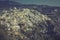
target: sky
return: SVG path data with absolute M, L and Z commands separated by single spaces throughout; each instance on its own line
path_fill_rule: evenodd
M 24 4 L 34 4 L 41 5 L 45 5 L 56 6 L 60 6 L 60 0 L 11 0 L 14 1 Z

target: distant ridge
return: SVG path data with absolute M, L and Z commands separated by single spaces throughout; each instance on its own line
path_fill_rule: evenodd
M 51 7 L 47 5 L 42 5 L 30 4 L 22 4 L 15 1 L 4 0 L 0 0 L 0 6 L 5 6 L 3 7 L 8 6 L 17 6 L 15 7 L 20 6 L 18 7 L 25 6 L 37 6 L 42 7 L 40 6 L 45 7 Z M 51 6 L 54 7 L 58 7 L 56 6 Z
M 7 9 L 15 7 L 20 8 L 27 8 L 36 10 L 43 13 L 50 13 L 56 9 L 57 9 L 60 14 L 60 7 L 54 6 L 42 5 L 30 4 L 23 4 L 13 1 L 9 1 L 5 0 L 7 1 L 0 1 L 0 9 L 5 9 L 3 8 Z
M 8 8 L 14 6 L 12 7 L 17 6 L 22 5 L 20 3 L 13 1 L 2 1 L 0 0 L 0 8 Z

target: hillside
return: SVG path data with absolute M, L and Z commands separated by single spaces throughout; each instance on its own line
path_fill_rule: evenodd
M 9 6 L 6 1 L 2 1 L 4 2 L 0 2 L 1 3 L 0 8 L 0 40 L 60 40 L 60 28 L 59 30 L 60 26 L 60 7 L 56 7 L 44 5 L 36 5 L 32 4 L 28 5 L 22 4 L 16 3 L 18 2 L 9 1 Z M 3 4 L 5 4 L 5 8 L 4 5 Z

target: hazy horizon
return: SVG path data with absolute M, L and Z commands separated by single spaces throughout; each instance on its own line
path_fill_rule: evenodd
M 32 4 L 43 5 L 55 6 L 60 6 L 60 0 L 12 0 L 10 1 L 14 1 L 24 4 Z

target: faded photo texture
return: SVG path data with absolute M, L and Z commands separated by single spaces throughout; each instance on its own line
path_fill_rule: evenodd
M 60 0 L 0 0 L 0 40 L 60 40 Z

